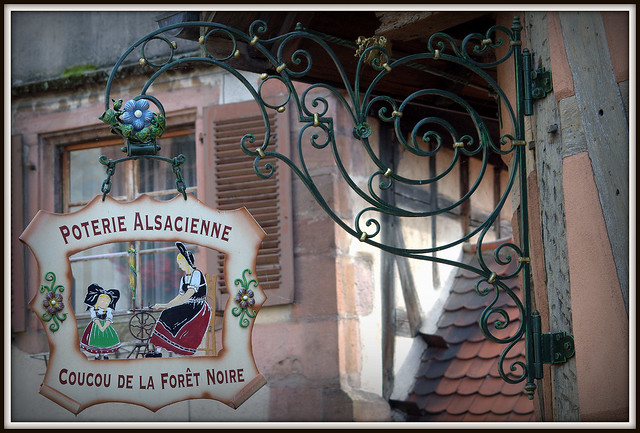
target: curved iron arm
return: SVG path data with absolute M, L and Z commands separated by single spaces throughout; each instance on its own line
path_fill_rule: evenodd
M 247 133 L 239 143 L 244 153 L 254 158 L 254 170 L 259 177 L 268 178 L 274 173 L 274 165 L 265 161 L 274 157 L 289 166 L 311 193 L 321 207 L 343 230 L 362 241 L 392 254 L 459 267 L 479 275 L 476 291 L 481 296 L 494 295 L 482 314 L 479 327 L 488 339 L 507 345 L 499 360 L 499 373 L 509 383 L 527 382 L 525 388 L 531 399 L 535 390 L 534 353 L 530 324 L 531 306 L 526 183 L 526 164 L 524 146 L 524 87 L 519 18 L 515 16 L 511 28 L 493 26 L 484 34 L 474 33 L 467 36 L 459 46 L 448 34 L 436 33 L 430 37 L 425 52 L 394 59 L 385 47 L 373 45 L 363 49 L 358 61 L 353 85 L 329 42 L 329 38 L 297 25 L 294 31 L 271 38 L 263 38 L 267 31 L 266 23 L 259 20 L 252 23 L 246 33 L 221 24 L 200 21 L 174 24 L 154 31 L 139 39 L 117 61 L 107 82 L 105 100 L 105 113 L 101 118 L 119 133 L 122 120 L 117 101 L 110 109 L 111 86 L 119 66 L 140 46 L 140 63 L 157 69 L 133 101 L 147 99 L 159 108 L 164 120 L 164 109 L 159 101 L 148 92 L 154 81 L 166 71 L 186 63 L 199 63 L 217 66 L 234 76 L 250 93 L 261 113 L 265 129 L 264 142 L 256 143 L 256 136 Z M 370 213 L 404 218 L 427 218 L 449 212 L 467 203 L 477 190 L 486 172 L 491 154 L 513 154 L 508 181 L 496 207 L 478 227 L 454 241 L 425 248 L 400 248 L 380 241 L 381 222 Z M 438 89 L 419 89 L 402 100 L 375 93 L 383 78 L 401 66 L 425 70 L 425 61 L 449 62 L 479 77 L 505 108 L 510 132 L 494 142 L 482 117 L 470 103 L 453 93 Z M 451 174 L 462 156 L 477 156 L 481 163 L 478 175 L 467 193 L 451 204 L 434 209 L 414 210 L 401 207 L 382 198 L 381 192 L 400 184 L 417 187 L 437 182 Z M 418 158 L 433 158 L 446 147 L 454 151 L 450 164 L 434 177 L 414 178 L 395 172 L 382 161 L 371 142 L 372 129 L 367 120 L 373 111 L 381 122 L 391 124 L 397 140 L 406 151 Z M 366 204 L 358 213 L 351 224 L 339 217 L 322 195 L 305 160 L 305 152 L 310 149 L 321 150 L 330 149 L 339 172 L 345 182 Z M 521 224 L 519 245 L 504 242 L 495 252 L 496 263 L 503 265 L 517 260 L 517 268 L 509 275 L 499 275 L 487 265 L 481 253 L 484 237 L 497 219 L 511 191 L 517 184 L 520 194 Z M 353 124 L 353 134 L 377 169 L 370 174 L 366 187 L 361 187 L 349 173 L 343 161 L 334 130 L 334 120 L 329 114 L 330 103 L 326 96 L 313 93 L 319 90 L 329 93 L 346 111 Z M 284 111 L 286 105 L 294 105 L 300 126 L 297 144 L 298 162 L 272 149 L 269 110 Z M 411 125 L 404 115 L 413 103 L 424 97 L 440 97 L 456 105 L 470 118 L 474 131 L 463 131 L 445 119 L 437 117 L 423 117 Z M 309 73 L 313 66 L 312 56 L 307 49 L 288 49 L 299 40 L 314 44 L 326 54 L 335 66 L 343 91 L 327 84 L 316 83 L 299 93 L 293 82 Z M 202 55 L 175 59 L 175 44 L 162 35 L 167 31 L 188 26 L 201 28 Z M 259 84 L 255 87 L 228 62 L 250 47 L 261 55 L 272 68 L 261 75 Z M 498 84 L 485 70 L 513 58 L 516 81 L 517 103 L 514 107 Z M 478 267 L 437 256 L 437 252 L 468 242 L 477 235 Z M 502 293 L 514 300 L 521 324 L 507 337 L 496 338 L 491 329 L 504 329 L 515 321 L 504 308 L 496 307 L 496 302 Z M 282 103 L 268 104 L 262 96 L 263 85 L 272 80 L 280 82 L 286 89 L 287 94 Z M 510 367 L 510 373 L 505 373 L 503 365 L 507 353 L 524 337 L 526 346 L 526 362 L 516 361 Z M 165 42 L 169 50 L 168 59 L 159 62 L 146 57 L 145 46 L 153 39 Z M 217 37 L 224 37 L 232 46 L 224 55 L 213 55 L 207 45 Z M 519 299 L 503 281 L 522 273 L 523 301 Z M 507 49 L 502 57 L 484 63 L 481 56 L 500 47 Z M 376 75 L 366 87 L 361 81 L 363 68 L 372 67 Z M 509 249 L 515 254 L 500 258 L 503 249 Z M 303 138 L 308 132 L 310 141 L 304 145 Z M 500 317 L 490 327 L 490 317 Z

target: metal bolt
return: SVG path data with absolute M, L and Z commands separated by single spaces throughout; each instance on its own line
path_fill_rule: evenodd
M 552 133 L 553 134 L 557 132 L 558 130 L 559 129 L 557 124 L 553 124 L 548 127 L 548 133 Z

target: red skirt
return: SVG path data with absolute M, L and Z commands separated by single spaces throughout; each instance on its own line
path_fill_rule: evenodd
M 150 342 L 157 347 L 162 347 L 176 354 L 189 356 L 195 354 L 203 339 L 204 335 L 208 328 L 211 315 L 211 309 L 205 301 L 199 312 L 183 325 L 180 328 L 174 336 L 164 324 L 162 320 L 162 315 L 156 324 Z

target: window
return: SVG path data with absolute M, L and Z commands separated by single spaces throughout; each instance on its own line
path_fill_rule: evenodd
M 262 169 L 266 161 L 276 166 L 273 175 L 267 179 L 260 178 L 255 172 L 252 158 L 244 153 L 240 145 L 243 136 L 250 133 L 256 138 L 254 143 L 256 147 L 263 143 L 266 131 L 263 118 L 254 101 L 211 107 L 206 111 L 207 131 L 213 150 L 212 182 L 215 184 L 214 207 L 220 210 L 231 210 L 246 207 L 266 233 L 258 254 L 256 266 L 257 279 L 267 296 L 266 305 L 286 304 L 293 302 L 293 258 L 291 206 L 291 173 L 287 166 L 274 158 L 266 158 L 261 165 Z M 289 152 L 288 137 L 289 132 L 288 115 L 271 112 L 269 118 L 271 133 L 269 150 L 274 150 L 288 156 Z M 224 256 L 220 253 L 217 259 L 219 288 L 223 294 L 230 292 L 225 285 L 223 275 Z
M 121 294 L 117 307 L 120 312 L 136 307 L 144 307 L 158 303 L 166 303 L 176 295 L 175 276 L 180 273 L 175 260 L 175 245 L 167 242 L 138 242 L 130 243 L 110 243 L 79 252 L 70 258 L 74 284 L 72 301 L 77 317 L 86 314 L 83 302 L 87 287 L 94 282 L 105 288 L 117 288 Z M 123 143 L 121 139 L 99 141 L 95 143 L 80 143 L 65 146 L 62 155 L 64 212 L 72 212 L 85 205 L 101 192 L 100 188 L 106 176 L 104 167 L 98 161 L 100 154 L 112 159 L 125 157 L 121 150 Z M 172 198 L 178 193 L 175 187 L 175 175 L 167 162 L 150 159 L 139 159 L 118 163 L 113 177 L 110 196 L 117 200 L 130 201 L 144 193 L 161 201 Z M 187 191 L 197 196 L 196 185 L 196 152 L 194 131 L 194 127 L 166 132 L 161 140 L 162 155 L 172 157 L 182 153 L 187 158 L 181 167 Z M 134 249 L 137 256 L 137 266 L 132 273 L 129 266 L 130 254 Z M 136 279 L 135 291 L 130 289 L 130 275 Z
M 246 133 L 254 134 L 257 143 L 261 143 L 265 133 L 264 121 L 253 102 L 208 107 L 205 111 L 207 141 L 196 142 L 194 123 L 195 116 L 181 116 L 181 126 L 168 130 L 159 141 L 162 156 L 171 157 L 184 153 L 187 159 L 181 168 L 187 190 L 211 207 L 221 210 L 233 210 L 245 206 L 267 234 L 260 248 L 256 265 L 257 279 L 267 295 L 266 305 L 293 303 L 293 261 L 291 205 L 291 174 L 287 167 L 274 158 L 267 160 L 277 168 L 270 179 L 258 178 L 253 167 L 253 159 L 242 151 L 239 141 Z M 167 302 L 176 295 L 176 275 L 180 274 L 175 259 L 175 245 L 170 242 L 139 242 L 131 243 L 111 243 L 79 252 L 70 258 L 74 283 L 72 301 L 77 317 L 86 315 L 83 302 L 87 287 L 94 282 L 106 288 L 117 288 L 122 293 L 116 312 Z M 105 168 L 97 160 L 102 154 L 114 160 L 124 157 L 122 139 L 99 133 L 100 141 L 90 141 L 91 134 L 83 134 L 83 140 L 69 144 L 69 133 L 46 138 L 51 143 L 59 146 L 62 171 L 60 192 L 63 213 L 72 212 L 80 208 L 101 193 L 100 187 L 106 177 Z M 168 163 L 150 159 L 138 159 L 117 164 L 109 195 L 116 200 L 131 201 L 144 193 L 162 201 L 176 196 L 175 176 Z M 218 292 L 222 294 L 217 303 L 219 308 L 225 304 L 229 291 L 225 284 L 223 269 L 224 255 L 213 251 L 201 251 L 194 245 L 194 253 L 203 255 L 196 260 L 206 273 L 216 276 Z M 288 117 L 274 112 L 270 118 L 272 135 L 270 147 L 288 156 Z M 130 249 L 135 249 L 137 260 L 136 274 L 129 272 Z M 131 292 L 129 279 L 133 274 L 136 278 L 135 293 Z M 182 117 L 191 121 L 186 124 Z

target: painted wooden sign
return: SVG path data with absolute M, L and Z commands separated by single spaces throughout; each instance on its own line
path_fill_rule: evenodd
M 99 195 L 81 210 L 68 214 L 57 214 L 40 211 L 19 238 L 32 249 L 38 263 L 41 286 L 29 304 L 44 326 L 50 346 L 50 356 L 40 393 L 75 414 L 92 405 L 108 402 L 122 402 L 143 406 L 153 411 L 172 403 L 189 399 L 215 399 L 236 409 L 267 382 L 258 370 L 253 356 L 251 336 L 256 314 L 267 299 L 256 278 L 255 270 L 257 253 L 265 233 L 245 208 L 227 212 L 211 209 L 190 194 L 185 202 L 180 195 L 169 201 L 157 201 L 145 195 L 131 202 L 119 202 L 107 196 L 105 200 Z M 122 347 L 122 337 L 112 326 L 113 316 L 125 291 L 121 288 L 103 288 L 99 281 L 74 289 L 70 255 L 113 242 L 164 241 L 175 247 L 175 259 L 182 272 L 170 282 L 175 288 L 175 297 L 166 304 L 154 305 L 147 311 L 132 310 L 132 314 L 151 314 L 156 319 L 146 344 L 156 348 L 159 356 L 117 358 L 113 355 Z M 196 352 L 213 317 L 210 310 L 216 307 L 206 302 L 207 290 L 212 291 L 187 245 L 216 250 L 225 254 L 224 278 L 230 293 L 222 317 L 222 347 L 217 354 L 201 356 Z M 82 290 L 84 297 L 82 311 L 90 314 L 89 323 L 84 330 L 79 330 L 71 299 L 72 290 Z

